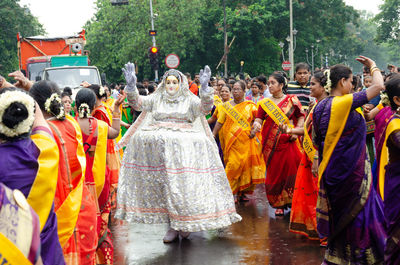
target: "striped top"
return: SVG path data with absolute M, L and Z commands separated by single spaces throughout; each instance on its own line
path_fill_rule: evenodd
M 308 107 L 310 103 L 310 86 L 309 82 L 306 86 L 302 87 L 298 82 L 299 81 L 290 81 L 288 85 L 287 94 L 289 94 L 296 95 L 298 98 L 303 108 L 308 109 Z

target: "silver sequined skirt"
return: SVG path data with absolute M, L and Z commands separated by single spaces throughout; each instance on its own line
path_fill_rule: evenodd
M 115 217 L 131 222 L 142 223 L 169 223 L 173 229 L 188 232 L 193 232 L 226 227 L 242 219 L 236 212 L 233 196 L 223 167 L 219 157 L 216 145 L 202 132 L 190 132 L 174 131 L 166 129 L 158 129 L 154 131 L 139 130 L 131 138 L 124 154 L 122 166 L 120 172 L 117 200 L 117 209 Z

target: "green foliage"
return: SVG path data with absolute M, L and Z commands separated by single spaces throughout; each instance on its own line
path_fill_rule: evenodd
M 7 74 L 18 69 L 17 44 L 17 33 L 20 32 L 22 36 L 31 36 L 43 34 L 44 30 L 42 26 L 34 16 L 32 15 L 27 7 L 21 7 L 19 4 L 19 0 L 0 0 L 0 37 L 0 74 L 3 76 L 7 76 Z
M 150 19 L 149 2 L 144 0 L 130 1 L 129 5 L 117 7 L 111 5 L 108 0 L 98 0 L 97 3 L 98 10 L 94 19 L 87 24 L 87 47 L 91 52 L 90 56 L 93 64 L 98 66 L 101 70 L 106 72 L 110 81 L 118 81 L 122 80 L 121 69 L 127 61 L 135 62 L 139 68 L 138 78 L 150 77 L 152 73 L 150 68 L 148 56 L 148 49 L 152 44 L 152 40 L 148 33 L 151 28 Z M 203 1 L 199 0 L 185 1 L 157 1 L 153 6 L 154 13 L 158 15 L 155 19 L 155 28 L 158 32 L 157 41 L 157 45 L 159 48 L 159 60 L 163 66 L 163 61 L 166 55 L 170 53 L 174 53 L 178 54 L 181 60 L 181 68 L 188 68 L 194 70 L 190 60 L 191 56 L 197 50 L 202 49 L 202 45 L 200 28 L 200 18 L 201 14 L 198 10 L 204 6 Z
M 400 1 L 396 0 L 385 0 L 383 5 L 380 6 L 381 12 L 375 17 L 375 21 L 379 24 L 376 39 L 379 42 L 384 42 L 388 41 L 395 42 L 397 45 L 400 40 Z

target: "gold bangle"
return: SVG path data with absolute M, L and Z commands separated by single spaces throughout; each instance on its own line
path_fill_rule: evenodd
M 375 67 L 377 68 L 376 64 L 373 64 L 373 65 L 369 67 L 370 71 Z
M 378 68 L 374 68 L 371 72 L 371 76 L 373 76 L 373 73 L 377 71 L 381 72 L 380 71 L 380 69 Z

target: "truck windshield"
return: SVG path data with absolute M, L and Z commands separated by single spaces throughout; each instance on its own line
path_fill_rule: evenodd
M 78 88 L 83 81 L 86 81 L 91 84 L 101 84 L 100 78 L 97 69 L 93 68 L 84 68 L 69 68 L 51 69 L 47 69 L 45 72 L 44 79 L 52 81 L 56 83 L 61 89 L 65 87 Z
M 28 71 L 29 79 L 33 81 L 36 81 L 36 77 L 40 76 L 41 78 L 44 69 L 48 67 L 50 67 L 50 62 L 37 62 L 33 63 L 28 63 L 27 67 Z

